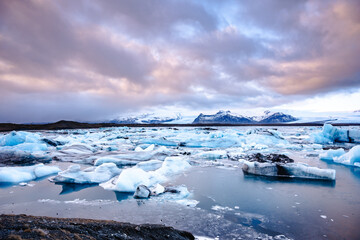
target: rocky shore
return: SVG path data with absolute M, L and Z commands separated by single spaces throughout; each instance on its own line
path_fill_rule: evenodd
M 162 225 L 147 224 L 137 225 L 128 223 L 124 223 L 112 221 L 86 219 L 72 218 L 63 218 L 39 217 L 24 215 L 0 215 L 0 239 L 12 239 L 16 240 L 27 239 L 79 239 L 77 240 L 87 239 L 91 240 L 96 239 L 159 239 L 176 239 L 181 240 L 190 239 L 194 239 L 194 236 L 189 232 L 177 230 L 173 228 Z

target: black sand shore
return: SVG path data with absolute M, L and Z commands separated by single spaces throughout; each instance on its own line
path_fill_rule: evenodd
M 0 215 L 0 239 L 12 239 L 16 240 L 27 239 L 76 239 L 80 240 L 85 239 L 142 239 L 173 239 L 177 240 L 194 239 L 194 236 L 189 232 L 177 230 L 173 228 L 162 225 L 147 224 L 137 225 L 112 221 L 71 218 L 34 217 L 36 216 L 20 215 Z

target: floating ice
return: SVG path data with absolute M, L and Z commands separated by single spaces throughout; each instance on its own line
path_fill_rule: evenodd
M 18 131 L 20 132 L 13 131 L 13 132 L 3 135 L 0 136 L 0 150 L 4 151 L 5 150 L 22 151 L 31 152 L 35 152 L 44 151 L 48 150 L 48 145 L 43 142 L 42 141 L 39 134 L 35 133 L 26 132 Z
M 151 187 L 159 183 L 166 181 L 169 176 L 176 174 L 190 167 L 190 164 L 185 160 L 181 157 L 176 156 L 172 157 L 167 157 L 160 168 L 154 171 L 147 172 L 139 168 L 134 167 L 132 168 L 124 169 L 119 176 L 115 177 L 107 182 L 100 184 L 104 189 L 117 191 L 122 192 L 135 192 L 136 188 L 140 185 L 144 185 L 148 187 Z
M 360 132 L 359 130 L 349 129 L 343 129 L 335 127 L 330 124 L 324 124 L 322 132 L 319 133 L 315 133 L 311 135 L 312 140 L 316 143 L 323 144 L 325 144 L 337 142 L 360 142 Z
M 38 165 L 23 167 L 0 167 L 0 182 L 13 183 L 25 182 L 50 175 L 55 174 L 61 171 L 57 166 L 46 166 L 43 164 L 38 164 Z
M 122 171 L 113 163 L 105 163 L 97 167 L 91 167 L 84 170 L 80 170 L 80 165 L 71 165 L 67 170 L 57 173 L 59 174 L 50 180 L 55 182 L 70 183 L 87 184 L 92 183 L 98 183 L 105 182 L 117 175 Z
M 227 158 L 227 151 L 223 150 L 215 150 L 213 151 L 206 151 L 196 154 L 195 156 L 199 158 L 202 158 L 210 160 L 222 159 Z
M 334 158 L 334 162 L 343 164 L 348 165 L 352 165 L 359 166 L 360 168 L 360 145 L 356 145 L 358 146 L 355 146 L 348 152 L 338 157 L 336 157 Z
M 321 160 L 332 161 L 335 159 L 333 158 L 339 157 L 344 154 L 345 154 L 345 150 L 341 148 L 339 149 L 334 149 L 336 150 L 332 149 L 328 150 L 327 151 L 323 153 L 319 156 Z
M 250 174 L 266 176 L 284 177 L 303 178 L 308 179 L 331 180 L 335 180 L 336 171 L 332 169 L 321 169 L 316 167 L 312 167 L 306 164 L 302 163 L 290 163 L 282 164 L 270 163 L 264 162 L 266 163 L 244 161 L 243 167 L 243 171 Z
M 119 166 L 128 165 L 134 165 L 141 161 L 147 161 L 153 158 L 156 158 L 161 160 L 172 153 L 172 151 L 171 151 L 165 147 L 161 147 L 157 149 L 152 151 L 145 151 L 135 152 L 135 151 L 124 153 L 120 153 L 120 154 L 103 157 L 98 158 L 94 163 L 96 166 L 101 165 L 101 164 L 110 162 L 114 163 Z
M 152 151 L 153 151 L 155 147 L 155 146 L 156 145 L 152 144 L 150 145 L 144 149 L 140 146 L 137 146 L 135 149 L 136 152 L 147 151 L 145 152 Z
M 137 163 L 135 167 L 138 168 L 139 168 L 145 171 L 153 171 L 158 169 L 162 166 L 163 162 L 164 161 L 156 160 L 148 160 L 150 161 L 146 161 Z

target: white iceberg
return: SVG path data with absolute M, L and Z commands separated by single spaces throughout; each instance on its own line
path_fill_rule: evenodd
M 0 182 L 11 183 L 27 182 L 33 180 L 50 175 L 55 174 L 61 171 L 57 166 L 46 166 L 43 164 L 38 164 L 38 165 L 22 167 L 0 167 Z
M 173 151 L 171 151 L 165 147 L 159 147 L 158 149 L 150 151 L 141 151 L 137 152 L 133 151 L 124 153 L 120 153 L 116 155 L 107 156 L 105 157 L 101 157 L 95 160 L 94 165 L 97 166 L 102 164 L 111 162 L 114 163 L 120 167 L 120 166 L 129 165 L 134 165 L 140 162 L 141 161 L 147 161 L 151 159 L 156 158 L 162 160 L 166 158 L 164 157 L 171 155 Z
M 125 169 L 121 172 L 119 176 L 115 177 L 107 182 L 100 184 L 104 189 L 122 192 L 135 192 L 136 188 L 140 185 L 144 185 L 150 188 L 158 183 L 166 181 L 169 176 L 179 173 L 185 170 L 191 166 L 184 158 L 177 156 L 173 157 L 167 157 L 160 168 L 154 171 L 147 172 L 141 169 L 136 167 Z
M 338 157 L 336 157 L 334 158 L 334 162 L 343 164 L 348 165 L 352 165 L 359 166 L 360 168 L 360 145 L 356 145 L 358 146 L 355 146 L 348 152 Z
M 156 160 L 148 160 L 150 161 L 146 161 L 137 163 L 135 167 L 138 168 L 139 168 L 145 171 L 154 171 L 158 169 L 162 166 L 163 162 L 164 161 Z
M 244 161 L 242 170 L 246 173 L 257 175 L 276 177 L 280 177 L 303 178 L 308 179 L 331 180 L 335 180 L 336 171 L 333 169 L 321 169 L 316 167 L 312 167 L 304 163 L 288 163 L 284 164 L 268 163 L 252 162 L 248 161 Z
M 206 151 L 196 154 L 195 157 L 210 160 L 223 159 L 228 158 L 227 151 L 223 150 L 215 150 L 213 151 Z
M 66 170 L 58 173 L 58 175 L 51 179 L 51 181 L 65 183 L 90 184 L 88 183 L 100 183 L 105 182 L 117 175 L 122 171 L 113 163 L 105 163 L 97 167 L 91 167 L 81 171 L 80 165 L 72 165 Z
M 319 155 L 319 158 L 322 160 L 329 161 L 333 161 L 335 157 L 336 158 L 339 157 L 344 154 L 345 154 L 345 150 L 341 148 L 337 149 L 332 149 L 328 150 L 325 152 Z

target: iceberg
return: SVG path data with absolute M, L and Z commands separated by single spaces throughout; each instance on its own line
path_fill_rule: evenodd
M 206 151 L 199 153 L 195 155 L 196 157 L 210 160 L 223 159 L 228 158 L 227 151 L 223 150 L 216 150 L 212 151 Z
M 19 131 L 13 131 L 9 133 L 2 136 L 0 136 L 0 146 L 15 146 L 24 143 L 38 143 L 41 141 L 40 136 L 39 134 L 27 132 Z
M 323 153 L 319 156 L 321 160 L 329 161 L 333 161 L 335 157 L 336 158 L 337 158 L 344 154 L 345 154 L 345 150 L 341 148 L 337 149 L 333 149 L 327 150 L 327 151 Z
M 360 130 L 350 129 L 344 129 L 335 127 L 330 124 L 324 124 L 322 131 L 323 132 L 311 134 L 311 138 L 313 142 L 321 144 L 327 144 L 337 142 L 345 142 L 356 143 L 360 143 Z
M 140 185 L 144 185 L 148 187 L 154 186 L 158 183 L 166 181 L 169 176 L 179 173 L 185 170 L 191 166 L 188 161 L 178 156 L 171 157 L 167 157 L 160 168 L 154 171 L 147 172 L 140 168 L 134 167 L 125 169 L 117 176 L 113 178 L 107 182 L 100 184 L 103 188 L 107 190 L 111 190 L 121 192 L 135 192 L 136 188 Z
M 303 178 L 306 179 L 331 180 L 335 180 L 336 171 L 333 169 L 321 169 L 316 167 L 312 167 L 304 163 L 293 163 L 279 164 L 266 162 L 260 163 L 262 162 L 256 162 L 244 161 L 242 169 L 245 173 L 264 176 L 277 177 Z
M 43 164 L 38 164 L 38 165 L 23 167 L 0 167 L 0 182 L 5 183 L 13 183 L 26 182 L 50 175 L 55 174 L 61 171 L 57 166 L 46 166 Z
M 116 155 L 107 156 L 105 157 L 101 157 L 95 160 L 94 165 L 96 166 L 101 165 L 101 164 L 110 162 L 114 163 L 119 166 L 130 165 L 134 165 L 140 162 L 141 161 L 147 161 L 153 158 L 157 158 L 161 160 L 172 153 L 172 151 L 171 151 L 165 147 L 162 146 L 155 150 L 151 151 L 141 151 L 137 152 L 133 151 L 125 153 L 120 153 Z
M 6 150 L 21 151 L 32 152 L 47 151 L 48 149 L 48 145 L 44 143 L 41 139 L 39 134 L 27 132 L 19 131 L 17 132 L 15 131 L 10 132 L 10 133 L 0 136 L 0 150 Z
M 352 165 L 359 166 L 360 168 L 360 145 L 356 145 L 358 146 L 355 146 L 348 152 L 338 157 L 334 157 L 334 162 L 343 164 L 348 165 Z
M 58 173 L 58 175 L 52 178 L 51 181 L 61 183 L 72 183 L 83 184 L 100 183 L 105 182 L 117 175 L 122 171 L 113 163 L 105 163 L 97 167 L 91 167 L 81 171 L 80 165 L 72 165 L 66 170 Z
M 139 168 L 145 171 L 153 171 L 158 169 L 162 166 L 163 162 L 164 161 L 156 160 L 148 160 L 150 161 L 146 161 L 137 163 L 135 167 L 138 168 Z

